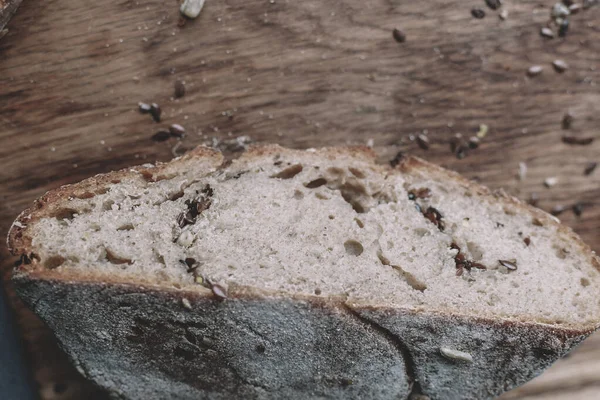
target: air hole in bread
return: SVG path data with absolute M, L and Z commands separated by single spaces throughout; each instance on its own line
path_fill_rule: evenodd
M 590 280 L 584 277 L 583 276 L 580 280 L 580 282 L 581 286 L 586 287 L 590 285 L 591 284 Z
M 423 237 L 429 233 L 431 232 L 428 229 L 424 228 L 416 228 L 413 230 L 416 235 L 420 237 Z
M 114 200 L 109 199 L 109 200 L 104 201 L 102 205 L 102 209 L 106 211 L 108 211 L 112 210 L 112 206 L 115 204 Z
M 345 175 L 345 171 L 341 168 L 337 167 L 329 167 L 327 170 L 328 173 L 335 176 L 343 176 Z
M 554 244 L 552 246 L 556 253 L 557 258 L 562 259 L 566 259 L 567 257 L 568 251 L 560 245 Z
M 297 200 L 300 200 L 304 198 L 304 194 L 303 192 L 299 190 L 295 190 L 294 193 L 293 198 Z
M 316 288 L 314 291 L 314 294 L 317 295 L 321 295 L 322 292 L 320 288 Z
M 471 241 L 467 241 L 467 249 L 471 255 L 471 259 L 477 261 L 481 260 L 483 257 L 483 251 L 481 247 L 476 243 Z
M 330 215 L 328 216 L 330 220 L 331 220 L 335 219 L 335 216 L 334 215 Z
M 516 215 L 516 213 L 515 209 L 506 207 L 503 210 L 506 215 L 508 215 L 512 216 Z
M 356 256 L 360 256 L 363 252 L 364 250 L 363 245 L 359 242 L 355 240 L 347 240 L 344 244 L 344 246 L 345 250 L 348 255 Z
M 356 177 L 360 179 L 364 179 L 366 176 L 362 171 L 358 169 L 353 167 L 348 167 L 349 171 Z
M 299 174 L 303 170 L 303 166 L 300 164 L 296 164 L 284 169 L 278 173 L 274 175 L 270 176 L 273 178 L 286 179 L 290 179 L 294 177 Z
M 329 197 L 328 197 L 322 193 L 318 192 L 314 194 L 317 199 L 324 200 L 329 200 Z
M 95 191 L 96 195 L 99 195 L 106 194 L 110 189 L 106 187 L 101 187 L 103 188 L 100 188 Z
M 346 192 L 342 192 L 342 197 L 346 202 L 350 204 L 356 213 L 364 213 L 365 211 L 364 207 L 353 197 L 352 193 Z
M 44 264 L 45 268 L 50 269 L 54 269 L 62 265 L 66 262 L 65 258 L 59 255 L 55 255 L 50 257 L 45 260 Z
M 78 215 L 78 211 L 74 209 L 68 208 L 64 208 L 55 211 L 52 216 L 59 220 L 72 220 L 77 213 Z
M 311 189 L 320 187 L 326 184 L 327 184 L 327 180 L 323 178 L 318 178 L 303 185 L 307 188 Z
M 170 201 L 174 201 L 183 197 L 184 196 L 184 192 L 182 191 L 178 191 L 168 196 Z
M 113 184 L 117 184 L 121 183 L 121 180 L 119 179 L 112 179 L 111 182 Z
M 118 230 L 116 231 L 129 231 L 134 229 L 134 228 L 133 224 L 129 223 L 127 224 L 122 225 L 116 229 Z
M 129 259 L 116 255 L 115 253 L 108 249 L 105 249 L 106 256 L 106 260 L 113 264 L 118 265 L 125 264 L 129 264 L 129 265 L 133 264 L 133 261 Z

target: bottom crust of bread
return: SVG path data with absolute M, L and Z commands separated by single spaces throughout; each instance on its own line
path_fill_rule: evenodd
M 50 279 L 34 274 L 17 272 L 13 280 L 19 295 L 53 330 L 59 342 L 81 373 L 119 399 L 403 399 L 490 399 L 533 378 L 590 334 L 541 324 L 467 318 L 455 315 L 435 315 L 412 310 L 365 307 L 342 300 L 261 295 L 251 290 L 232 290 L 224 300 L 207 293 L 161 289 L 136 285 Z

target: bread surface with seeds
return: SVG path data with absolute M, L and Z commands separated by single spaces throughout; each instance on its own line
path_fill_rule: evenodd
M 393 168 L 375 163 L 373 154 L 366 148 L 330 148 L 303 151 L 264 146 L 254 147 L 232 162 L 224 162 L 220 154 L 203 146 L 167 164 L 141 166 L 96 177 L 49 192 L 16 220 L 9 234 L 9 246 L 22 260 L 13 277 L 21 297 L 47 322 L 80 371 L 119 398 L 405 398 L 419 394 L 434 399 L 489 399 L 536 376 L 599 326 L 599 260 L 575 234 L 551 216 L 500 192 L 492 192 L 451 172 L 412 157 L 404 158 Z

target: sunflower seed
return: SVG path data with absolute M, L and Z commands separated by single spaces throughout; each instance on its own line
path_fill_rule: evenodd
M 197 18 L 200 13 L 206 0 L 183 0 L 185 1 L 181 4 L 180 11 L 185 17 L 192 19 Z
M 528 68 L 527 73 L 528 76 L 533 77 L 538 75 L 542 73 L 543 69 L 543 67 L 538 65 L 536 65 Z
M 561 73 L 567 70 L 568 68 L 568 64 L 564 61 L 559 59 L 552 61 L 552 64 L 557 73 Z
M 471 9 L 471 14 L 474 18 L 478 19 L 482 19 L 484 18 L 486 14 L 484 10 L 480 8 L 475 8 Z
M 396 29 L 393 30 L 393 38 L 399 43 L 404 43 L 406 40 L 406 36 L 404 32 L 396 28 Z
M 554 38 L 554 33 L 551 29 L 546 27 L 542 27 L 540 31 L 540 35 L 543 37 L 551 39 L 552 38 Z
M 517 270 L 517 265 L 516 261 L 510 260 L 498 260 L 501 265 L 505 267 L 509 270 L 512 271 Z

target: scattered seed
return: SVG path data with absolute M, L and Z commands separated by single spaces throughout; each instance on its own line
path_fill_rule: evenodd
M 560 23 L 558 33 L 559 38 L 560 37 L 565 37 L 568 31 L 569 27 L 569 21 L 566 19 L 565 19 Z
M 523 181 L 524 180 L 526 179 L 527 171 L 528 171 L 527 166 L 525 162 L 519 162 L 519 170 L 518 174 L 519 180 Z
M 552 62 L 552 65 L 556 71 L 556 72 L 561 73 L 562 73 L 568 69 L 568 64 L 562 60 L 557 59 Z
M 531 239 L 529 237 L 525 237 L 523 240 L 526 246 L 529 246 L 531 243 Z
M 206 0 L 184 0 L 180 7 L 181 14 L 188 18 L 193 19 L 197 17 L 200 13 Z
M 528 76 L 533 77 L 538 75 L 542 73 L 543 69 L 543 67 L 538 65 L 536 65 L 528 68 L 527 73 Z
M 214 296 L 221 299 L 226 299 L 227 297 L 227 290 L 222 286 L 218 284 L 211 284 L 211 289 L 213 293 Z
M 185 264 L 188 268 L 188 272 L 190 272 L 196 268 L 197 268 L 197 263 L 196 259 L 189 257 L 187 258 L 185 258 L 184 262 Z
M 192 306 L 190 302 L 187 298 L 182 298 L 181 300 L 182 304 L 185 309 L 190 310 L 192 309 Z
M 418 198 L 421 199 L 425 199 L 431 197 L 431 190 L 428 188 L 421 188 L 417 189 L 414 189 L 410 190 L 408 194 L 409 200 L 414 200 Z
M 517 265 L 516 261 L 510 260 L 498 260 L 501 265 L 505 267 L 509 270 L 512 271 L 517 270 Z
M 584 175 L 586 175 L 587 176 L 592 174 L 596 168 L 597 166 L 597 162 L 591 162 L 587 163 L 584 169 Z
M 162 111 L 160 107 L 157 103 L 152 103 L 150 107 L 151 107 L 149 112 L 154 120 L 156 122 L 160 122 L 161 118 Z
M 185 85 L 182 81 L 178 80 L 176 80 L 174 86 L 174 94 L 175 98 L 182 98 L 185 94 L 186 90 Z
M 475 8 L 471 9 L 471 14 L 474 18 L 478 19 L 482 19 L 484 18 L 486 14 L 484 10 L 480 8 Z
M 179 138 L 183 138 L 185 135 L 185 128 L 178 124 L 173 124 L 169 127 L 169 131 L 172 136 Z
M 551 10 L 551 17 L 555 19 L 560 18 L 564 18 L 570 15 L 570 11 L 566 5 L 560 2 L 556 2 L 558 3 L 555 3 Z
M 149 104 L 141 102 L 138 103 L 138 108 L 140 113 L 145 114 L 150 113 L 151 109 L 151 107 Z
M 533 206 L 537 206 L 537 205 L 539 201 L 539 196 L 538 194 L 534 192 L 533 194 L 532 192 L 528 201 L 529 204 Z
M 181 28 L 182 28 L 186 25 L 187 19 L 185 17 L 181 16 L 178 19 L 177 26 Z
M 430 142 L 428 137 L 424 135 L 418 135 L 417 139 L 417 143 L 421 149 L 426 150 L 428 150 L 430 146 Z
M 502 20 L 506 20 L 508 17 L 508 11 L 506 10 L 502 10 L 499 14 L 499 18 Z
M 393 38 L 399 43 L 404 43 L 406 40 L 406 36 L 404 32 L 396 28 L 396 29 L 393 30 Z
M 452 349 L 445 347 L 441 347 L 440 350 L 441 355 L 448 359 L 453 360 L 462 361 L 470 363 L 474 362 L 473 361 L 473 357 L 468 353 L 453 349 Z
M 443 217 L 439 211 L 433 207 L 429 206 L 427 210 L 423 213 L 424 217 L 437 226 L 440 231 L 444 231 L 445 227 L 445 224 L 443 220 Z
M 393 168 L 400 164 L 401 160 L 404 158 L 404 154 L 402 152 L 398 152 L 390 162 L 391 167 L 393 167 Z
M 479 130 L 477 133 L 477 137 L 481 139 L 483 139 L 487 134 L 489 129 L 487 125 L 485 124 L 480 124 L 479 129 Z
M 566 207 L 562 205 L 559 204 L 552 207 L 551 211 L 550 211 L 552 215 L 557 216 L 564 212 L 566 209 Z
M 540 34 L 541 36 L 549 39 L 554 38 L 554 33 L 550 28 L 546 27 L 542 27 L 540 31 Z
M 583 205 L 581 202 L 577 202 L 579 203 L 574 204 L 572 208 L 573 211 L 576 216 L 579 217 L 582 215 L 583 209 Z
M 568 112 L 563 116 L 562 123 L 562 128 L 565 129 L 570 129 L 574 119 L 574 115 L 569 112 Z
M 171 136 L 170 132 L 168 131 L 160 130 L 162 131 L 159 131 L 152 136 L 151 139 L 156 142 L 163 142 L 169 139 Z
M 548 188 L 550 188 L 554 186 L 558 183 L 558 179 L 555 177 L 549 177 L 544 180 L 544 185 Z
M 496 10 L 502 6 L 502 4 L 500 0 L 485 0 L 486 5 L 491 9 L 494 10 Z
M 582 6 L 578 4 L 573 4 L 569 5 L 569 10 L 571 14 L 576 14 L 581 10 Z
M 480 139 L 474 136 L 469 138 L 468 145 L 470 149 L 476 149 L 479 147 L 480 143 Z
M 594 140 L 594 138 L 592 137 L 583 137 L 568 135 L 562 137 L 562 141 L 567 144 L 574 145 L 587 145 L 591 144 Z

